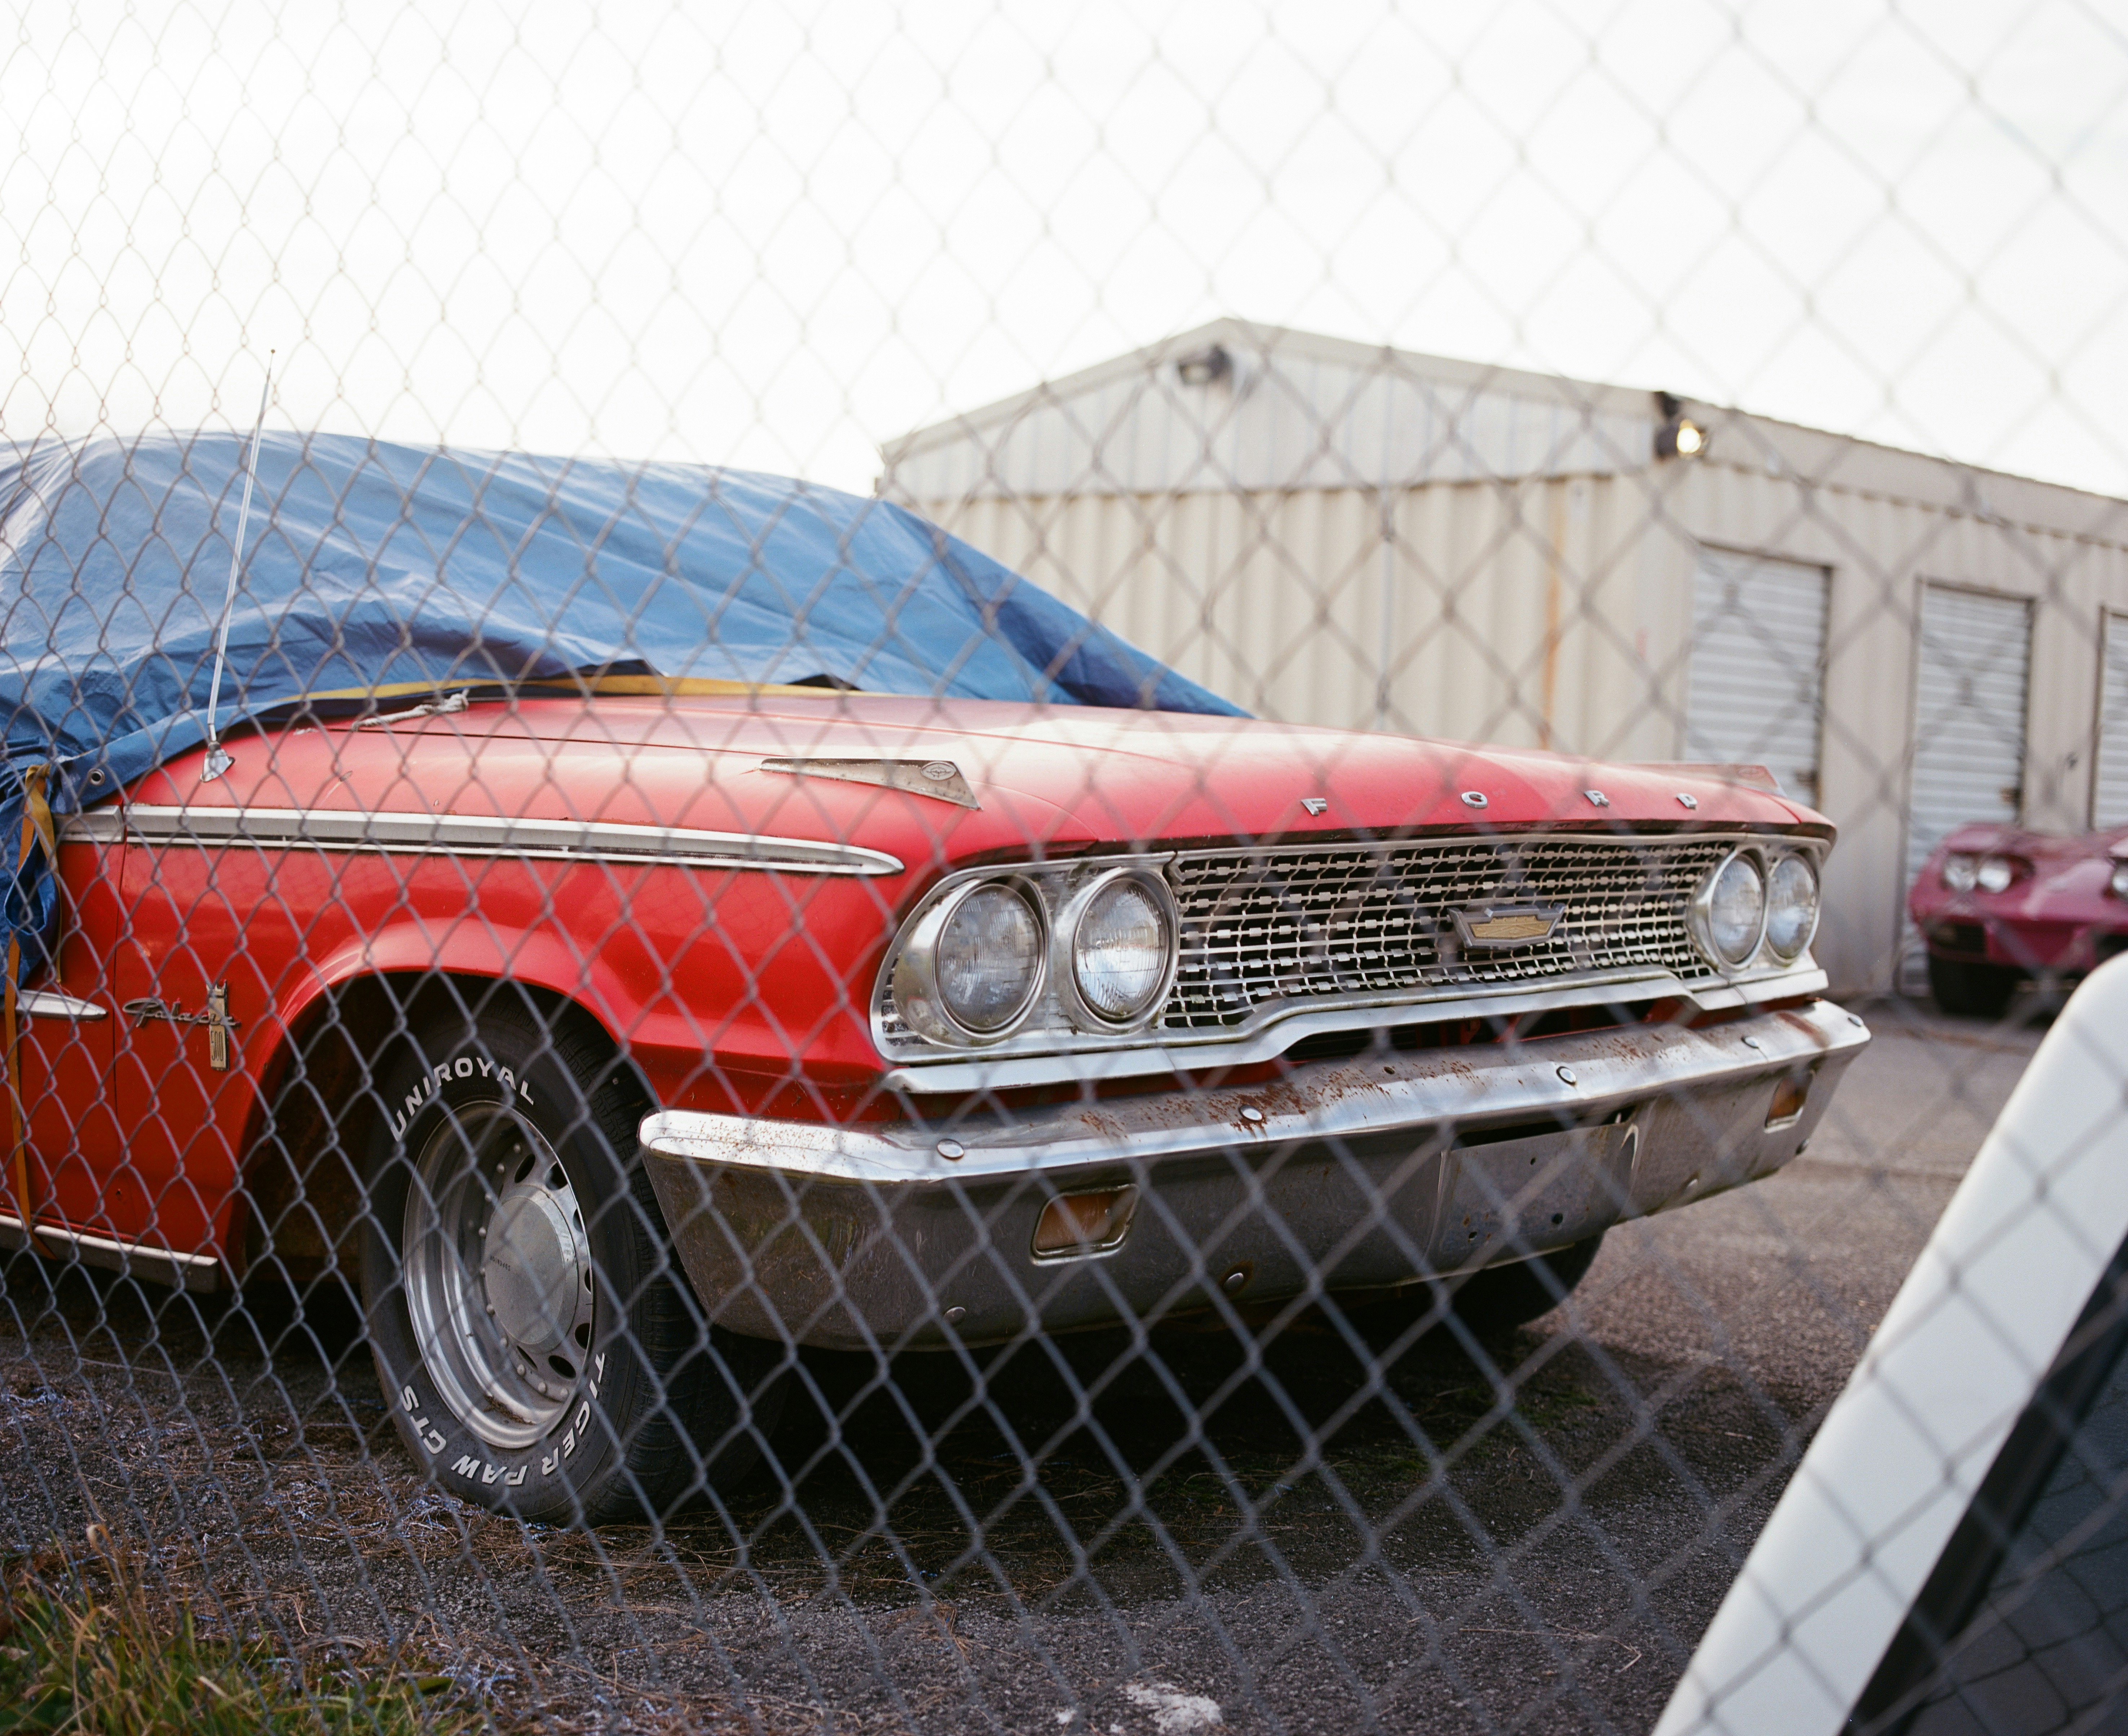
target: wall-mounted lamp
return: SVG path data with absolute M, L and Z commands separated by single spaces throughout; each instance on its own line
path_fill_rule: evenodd
M 1673 394 L 1658 391 L 1655 396 L 1662 419 L 1654 437 L 1654 456 L 1658 459 L 1695 458 L 1705 453 L 1707 434 L 1703 426 L 1684 415 L 1683 401 Z
M 1195 387 L 1208 387 L 1231 377 L 1233 371 L 1233 359 L 1224 346 L 1216 344 L 1203 349 L 1193 352 L 1179 358 L 1176 364 L 1178 378 L 1182 385 Z

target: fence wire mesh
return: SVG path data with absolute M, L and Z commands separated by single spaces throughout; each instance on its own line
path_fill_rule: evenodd
M 2109 6 L 1115 7 L 133 7 L 29 3 L 0 50 L 0 547 L 8 1128 L 0 1682 L 23 1728 L 1203 1732 L 1693 1729 L 2084 1730 L 2124 1715 L 2121 1112 L 2128 1055 L 2097 970 L 2128 945 L 2128 21 Z

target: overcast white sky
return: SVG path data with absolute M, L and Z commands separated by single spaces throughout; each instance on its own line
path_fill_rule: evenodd
M 1220 0 L 717 5 L 428 4 L 271 8 L 28 2 L 0 59 L 0 435 L 249 420 L 264 351 L 281 353 L 277 420 L 401 438 L 739 462 L 868 489 L 879 440 L 1225 313 L 1424 350 L 1653 387 L 2128 495 L 2128 7 L 2105 3 L 1617 3 L 1250 6 Z

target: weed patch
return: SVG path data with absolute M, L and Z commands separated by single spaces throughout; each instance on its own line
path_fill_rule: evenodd
M 81 1560 L 50 1549 L 14 1564 L 0 1612 L 0 1731 L 95 1736 L 460 1736 L 481 1721 L 452 1694 L 450 1680 L 343 1662 L 301 1667 L 264 1641 L 202 1635 L 192 1613 L 153 1599 L 100 1525 L 88 1528 L 91 1554 Z

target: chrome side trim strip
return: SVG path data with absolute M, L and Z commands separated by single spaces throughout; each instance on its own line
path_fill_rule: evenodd
M 220 1287 L 222 1264 L 216 1256 L 188 1254 L 137 1242 L 129 1243 L 40 1222 L 34 1226 L 34 1238 L 45 1244 L 57 1243 L 72 1250 L 83 1264 L 156 1279 L 176 1288 L 210 1292 Z M 20 1251 L 31 1245 L 17 1217 L 0 1213 L 0 1247 Z
M 29 990 L 20 993 L 17 1003 L 19 1011 L 29 1017 L 85 1022 L 104 1020 L 111 1017 L 107 1008 L 53 990 Z
M 69 816 L 64 836 L 107 842 L 119 836 L 143 844 L 455 856 L 856 875 L 887 875 L 905 871 L 901 860 L 890 854 L 850 844 L 620 823 L 479 817 L 407 812 L 141 805 Z
M 125 842 L 125 829 L 122 809 L 115 804 L 82 812 L 56 816 L 57 835 L 61 842 L 87 842 L 98 844 L 115 844 Z

